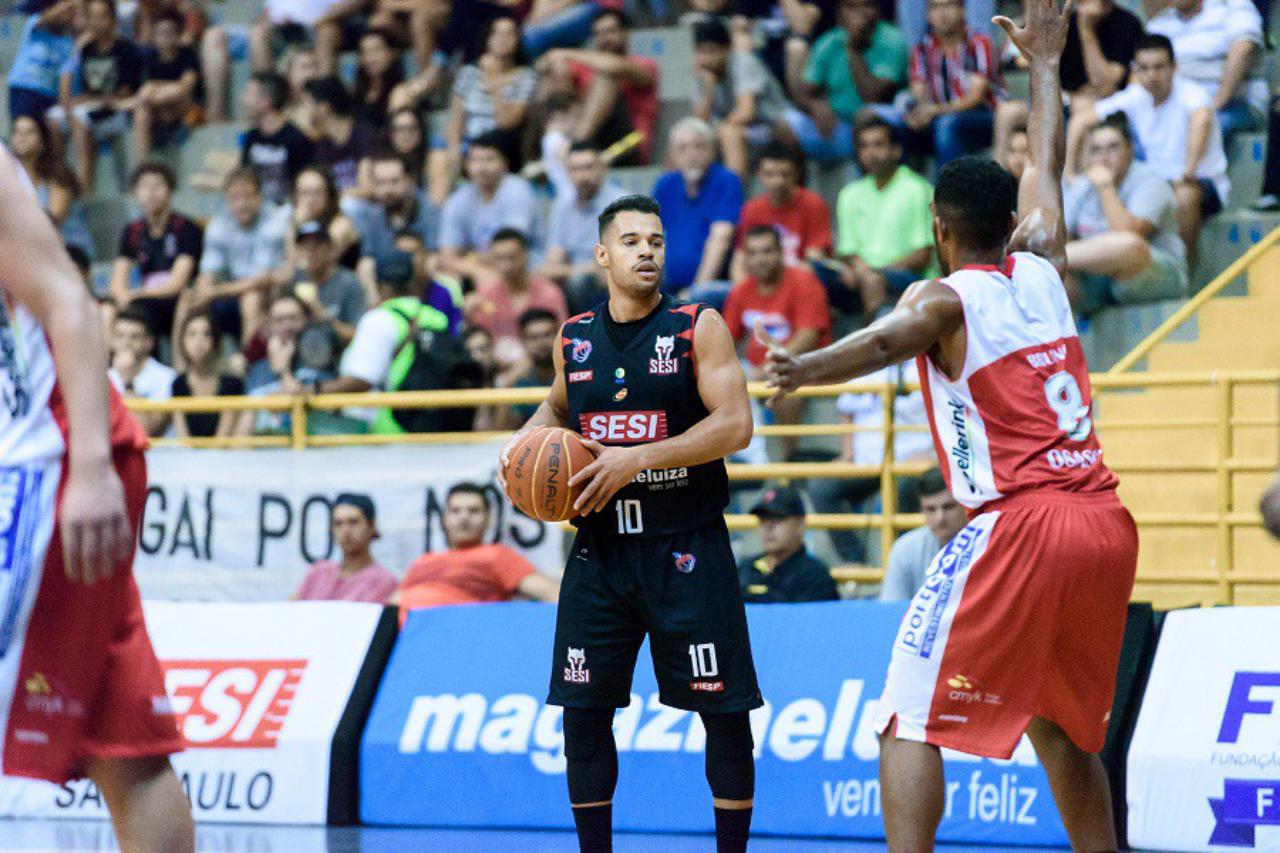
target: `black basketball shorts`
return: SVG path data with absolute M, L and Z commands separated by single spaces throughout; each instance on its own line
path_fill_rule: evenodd
M 629 705 L 632 678 L 640 646 L 648 633 L 660 700 L 666 706 L 695 712 L 731 713 L 755 709 L 763 704 L 753 663 L 743 602 L 729 537 L 723 518 L 703 527 L 667 535 L 636 537 L 580 531 L 573 545 L 561 584 L 548 704 L 578 708 L 620 708 Z

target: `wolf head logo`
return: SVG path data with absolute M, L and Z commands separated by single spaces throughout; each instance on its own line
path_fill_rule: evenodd
M 675 344 L 675 335 L 670 336 L 657 336 L 655 340 L 655 351 L 659 360 L 666 361 L 671 359 Z
M 583 649 L 568 648 L 568 662 L 572 671 L 581 672 L 585 664 L 585 654 Z

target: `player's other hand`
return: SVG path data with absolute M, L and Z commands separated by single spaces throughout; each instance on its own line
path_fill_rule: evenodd
M 1028 61 L 1058 61 L 1065 47 L 1073 2 L 1070 0 L 1044 0 L 1024 0 L 1026 14 L 1024 26 L 1018 26 L 1006 16 L 994 16 L 992 22 L 1003 29 L 1010 40 Z
M 131 555 L 134 545 L 132 530 L 127 518 L 123 486 L 109 460 L 92 463 L 71 464 L 59 511 L 65 573 L 71 581 L 90 584 L 110 577 L 117 566 L 126 562 Z
M 778 390 L 767 401 L 770 406 L 803 384 L 801 366 L 799 358 L 777 342 L 765 328 L 761 320 L 757 319 L 754 328 L 755 338 L 767 349 L 766 360 L 763 368 L 767 386 Z
M 586 483 L 573 508 L 582 516 L 605 509 L 615 494 L 630 482 L 642 468 L 638 461 L 636 448 L 606 447 L 595 440 L 585 439 L 582 443 L 597 456 L 595 460 L 573 476 L 568 483 L 572 487 Z
M 510 461 L 510 454 L 518 442 L 526 436 L 531 429 L 537 429 L 538 427 L 520 429 L 510 437 L 500 450 L 497 477 L 500 486 L 505 494 L 507 490 L 507 485 L 505 473 Z

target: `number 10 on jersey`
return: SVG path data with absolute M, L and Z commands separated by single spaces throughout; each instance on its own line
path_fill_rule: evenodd
M 628 499 L 615 501 L 617 517 L 617 534 L 635 534 L 643 532 L 642 506 L 640 501 L 635 499 Z

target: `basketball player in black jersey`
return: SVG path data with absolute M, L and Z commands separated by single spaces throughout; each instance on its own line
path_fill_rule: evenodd
M 753 742 L 747 712 L 762 705 L 749 644 L 745 613 L 723 512 L 729 500 L 723 457 L 745 447 L 753 432 L 745 380 L 727 325 L 713 308 L 675 301 L 659 292 L 666 250 L 658 205 L 649 197 L 634 195 L 615 200 L 600 216 L 596 261 L 606 270 L 609 300 L 565 323 L 555 355 L 557 374 L 548 396 L 525 427 L 566 426 L 581 433 L 598 457 L 569 481 L 586 485 L 576 507 L 578 531 L 566 567 L 561 590 L 548 703 L 565 707 L 563 724 L 569 793 L 582 852 L 612 850 L 612 799 L 619 770 L 612 725 L 616 708 L 627 707 L 638 651 L 647 632 L 661 699 L 664 705 L 699 713 L 706 729 L 706 774 L 714 800 L 717 847 L 721 853 L 746 850 L 754 792 Z

